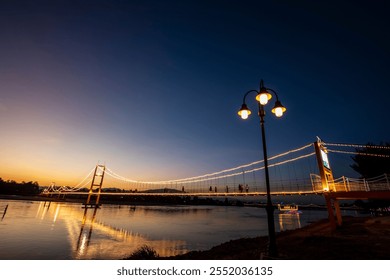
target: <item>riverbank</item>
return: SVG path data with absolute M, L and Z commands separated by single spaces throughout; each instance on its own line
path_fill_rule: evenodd
M 279 254 L 279 259 L 300 260 L 386 260 L 390 259 L 390 216 L 383 217 L 344 217 L 344 224 L 332 233 L 328 220 L 322 220 L 300 229 L 282 232 L 277 234 L 277 242 Z M 262 253 L 266 252 L 268 237 L 258 237 L 256 238 L 247 238 L 230 241 L 212 248 L 206 251 L 194 251 L 181 255 L 169 258 L 167 259 L 190 259 L 195 260 L 220 259 L 231 259 L 248 260 L 266 258 L 266 256 Z

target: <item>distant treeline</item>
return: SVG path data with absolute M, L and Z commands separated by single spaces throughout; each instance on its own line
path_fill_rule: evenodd
M 40 190 L 38 182 L 31 182 L 33 181 L 19 183 L 13 180 L 9 180 L 5 181 L 1 178 L 0 179 L 0 194 L 19 195 L 32 195 L 39 194 Z

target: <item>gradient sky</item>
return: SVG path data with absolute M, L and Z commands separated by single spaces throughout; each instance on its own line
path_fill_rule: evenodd
M 317 135 L 327 142 L 360 143 L 390 141 L 388 109 L 390 101 L 389 80 L 390 69 L 389 6 L 388 1 L 168 1 L 101 1 L 31 1 L 1 0 L 0 5 L 0 178 L 21 181 L 37 181 L 41 184 L 76 184 L 98 163 L 104 163 L 118 174 L 137 180 L 159 180 L 201 175 L 261 159 L 261 138 L 254 96 L 246 101 L 254 113 L 249 120 L 243 121 L 236 115 L 246 91 L 258 88 L 260 79 L 264 80 L 265 86 L 276 90 L 287 111 L 283 119 L 276 119 L 270 112 L 272 105 L 267 105 L 266 128 L 269 154 L 273 155 L 315 141 Z

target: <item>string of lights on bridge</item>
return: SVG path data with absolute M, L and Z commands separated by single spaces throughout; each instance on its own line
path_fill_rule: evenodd
M 263 163 L 263 160 L 259 161 L 256 161 L 248 164 L 242 165 L 236 167 L 223 170 L 216 172 L 193 177 L 178 179 L 159 181 L 139 181 L 126 178 L 119 175 L 114 172 L 110 169 L 106 167 L 106 174 L 123 181 L 131 183 L 152 184 L 156 184 L 160 185 L 164 184 L 183 183 L 194 183 L 212 180 L 222 179 L 235 176 L 253 172 L 258 171 L 264 169 L 264 166 L 259 167 L 248 170 L 243 170 L 243 169 Z M 313 144 L 308 144 L 308 145 L 282 153 L 269 158 L 268 160 L 271 161 L 275 159 L 289 155 L 289 154 L 298 152 L 313 146 Z M 295 161 L 301 159 L 314 155 L 316 153 L 312 152 L 305 155 L 298 156 L 294 158 L 271 164 L 269 164 L 269 167 L 272 167 Z M 217 176 L 217 175 L 234 171 L 238 170 L 241 169 L 241 171 L 233 173 Z
M 187 184 L 199 183 L 208 181 L 224 179 L 232 177 L 256 172 L 264 169 L 264 166 L 256 166 L 265 162 L 261 160 L 226 169 L 220 171 L 192 177 L 178 179 L 154 181 L 144 181 L 131 179 L 121 176 L 110 169 L 106 167 L 105 171 L 103 171 L 100 166 L 98 172 L 102 173 L 103 172 L 114 179 L 127 183 L 137 184 L 152 185 Z M 381 149 L 386 150 L 390 150 L 389 146 L 364 145 L 356 144 L 330 143 L 323 143 L 326 147 L 330 146 L 346 148 L 354 148 L 355 151 L 336 150 L 327 148 L 328 153 L 338 153 L 360 155 L 364 156 L 385 157 L 390 157 L 388 154 L 377 154 L 361 152 L 358 149 L 366 149 L 368 148 L 380 150 Z M 91 184 L 92 180 L 92 175 L 96 168 L 93 168 L 78 184 L 73 187 L 65 186 L 56 186 L 53 184 L 50 186 L 48 191 L 56 191 L 65 192 L 81 190 Z M 279 166 L 313 156 L 315 155 L 315 152 L 310 152 L 301 155 L 298 155 L 292 158 L 282 160 L 277 162 L 271 163 L 267 166 L 270 168 Z M 276 159 L 285 157 L 305 150 L 313 147 L 313 143 L 310 143 L 301 147 L 273 156 L 268 159 L 271 162 Z
M 367 145 L 353 144 L 333 143 L 325 143 L 326 146 L 333 146 L 340 147 L 353 148 L 356 150 L 354 151 L 347 151 L 331 149 L 327 149 L 328 152 L 337 153 L 350 154 L 354 155 L 369 156 L 376 157 L 389 158 L 390 154 L 382 154 L 372 153 L 362 152 L 358 150 L 361 149 L 365 149 L 386 150 L 390 150 L 390 146 Z
M 375 149 L 379 149 L 390 150 L 390 146 L 386 146 L 370 145 L 353 144 L 339 143 L 327 143 L 326 141 L 325 145 L 328 146 L 332 146 L 347 147 L 359 149 L 366 148 Z

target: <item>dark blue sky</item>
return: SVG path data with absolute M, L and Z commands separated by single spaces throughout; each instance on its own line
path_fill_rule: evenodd
M 100 161 L 124 176 L 138 180 L 171 179 L 213 172 L 262 158 L 259 125 L 254 98 L 247 103 L 254 113 L 248 121 L 241 121 L 237 115 L 244 93 L 251 89 L 258 89 L 261 78 L 266 86 L 276 90 L 287 111 L 283 119 L 276 119 L 270 112 L 272 105 L 267 105 L 266 125 L 269 154 L 275 154 L 315 141 L 317 135 L 329 142 L 360 143 L 390 141 L 388 110 L 390 101 L 388 77 L 390 73 L 389 4 L 385 1 L 94 1 L 0 1 L 0 127 L 1 177 L 8 179 L 36 180 L 46 184 L 54 179 L 68 183 L 78 179 Z

